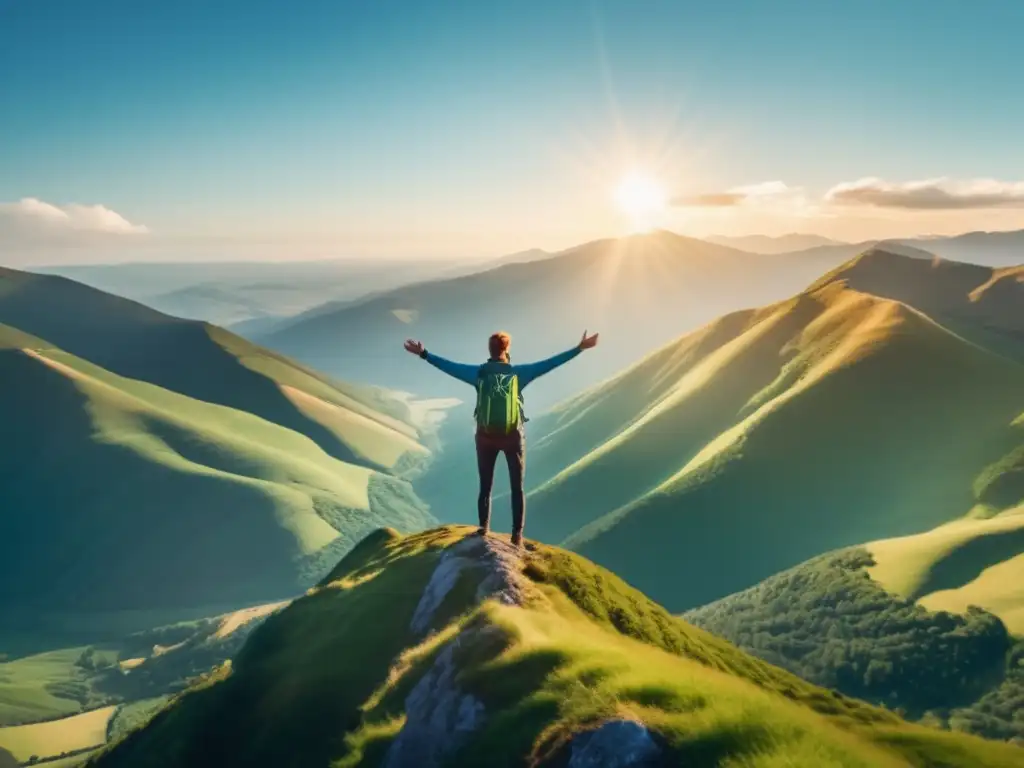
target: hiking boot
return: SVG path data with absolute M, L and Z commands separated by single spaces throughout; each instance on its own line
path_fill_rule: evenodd
M 523 539 L 521 534 L 514 534 L 511 538 L 511 542 L 512 546 L 518 549 L 523 549 Z
M 473 535 L 478 536 L 486 536 L 489 532 L 487 528 L 479 527 Z

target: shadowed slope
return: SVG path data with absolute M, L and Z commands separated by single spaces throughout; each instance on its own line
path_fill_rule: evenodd
M 1016 748 L 910 726 L 889 713 L 805 684 L 676 619 L 610 574 L 573 555 L 540 546 L 521 563 L 504 542 L 462 538 L 466 529 L 441 529 L 405 539 L 383 531 L 366 539 L 315 590 L 257 628 L 236 661 L 210 677 L 89 765 L 163 768 L 271 764 L 313 766 L 545 766 L 577 765 L 603 728 L 618 728 L 619 738 L 607 742 L 603 766 L 634 748 L 659 764 L 777 766 L 943 766 L 923 753 L 957 755 L 956 765 L 1011 768 L 1021 756 Z
M 195 399 L 243 410 L 308 436 L 333 457 L 378 468 L 387 468 L 389 452 L 352 444 L 345 429 L 316 410 L 294 402 L 293 390 L 377 422 L 380 442 L 394 441 L 404 451 L 424 454 L 403 404 L 379 391 L 332 382 L 280 356 L 214 326 L 167 316 L 138 304 L 62 278 L 0 269 L 0 322 L 42 338 L 64 350 L 119 375 L 157 385 Z

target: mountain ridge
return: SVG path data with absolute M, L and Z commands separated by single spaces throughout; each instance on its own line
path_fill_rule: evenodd
M 570 554 L 535 544 L 520 556 L 502 540 L 473 538 L 466 527 L 447 527 L 404 538 L 383 530 L 367 537 L 316 589 L 272 616 L 253 632 L 239 657 L 178 698 L 144 726 L 90 760 L 89 765 L 110 768 L 143 759 L 156 768 L 246 765 L 255 758 L 313 765 L 361 766 L 518 765 L 608 765 L 640 760 L 720 762 L 739 759 L 755 768 L 787 759 L 829 766 L 928 766 L 917 758 L 921 750 L 952 749 L 965 766 L 1011 766 L 1020 755 L 1016 748 L 905 724 L 892 714 L 816 688 L 676 619 L 610 574 Z M 335 650 L 361 633 L 359 662 Z M 273 719 L 259 714 L 273 701 Z M 302 659 L 288 652 L 303 646 Z M 376 622 L 362 623 L 375 610 Z

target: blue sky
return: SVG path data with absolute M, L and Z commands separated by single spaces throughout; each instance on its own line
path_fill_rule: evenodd
M 0 0 L 0 228 L 8 228 L 6 248 L 34 246 L 40 230 L 63 220 L 65 242 L 92 235 L 94 249 L 157 242 L 180 251 L 318 255 L 413 254 L 490 255 L 533 246 L 556 248 L 637 228 L 637 215 L 616 203 L 614 191 L 622 178 L 638 173 L 676 202 L 646 210 L 643 222 L 693 234 L 810 231 L 848 238 L 1024 225 L 1024 154 L 1019 35 L 1024 26 L 1024 3 L 1013 0 L 694 2 L 639 0 L 517 2 L 264 0 Z

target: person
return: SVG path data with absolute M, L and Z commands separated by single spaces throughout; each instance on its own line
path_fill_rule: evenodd
M 512 544 L 521 548 L 525 519 L 525 507 L 523 481 L 525 466 L 525 446 L 524 419 L 522 415 L 522 390 L 538 378 L 573 359 L 584 350 L 593 348 L 598 343 L 598 334 L 588 336 L 585 330 L 580 342 L 573 348 L 545 360 L 523 365 L 512 365 L 510 355 L 511 336 L 503 332 L 494 333 L 488 340 L 489 360 L 481 365 L 456 363 L 429 352 L 421 342 L 410 339 L 404 345 L 407 351 L 418 356 L 448 375 L 477 388 L 477 401 L 475 415 L 477 426 L 475 437 L 479 480 L 478 515 L 479 524 L 478 535 L 487 535 L 490 526 L 493 477 L 498 453 L 504 454 L 509 470 L 512 507 Z

